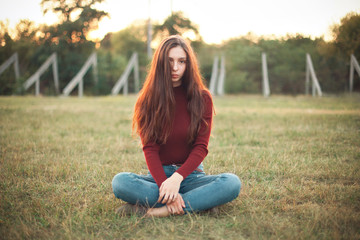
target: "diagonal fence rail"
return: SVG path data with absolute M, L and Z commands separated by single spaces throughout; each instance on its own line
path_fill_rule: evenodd
M 130 74 L 132 69 L 134 69 L 135 93 L 139 91 L 139 70 L 138 57 L 137 53 L 133 53 L 128 63 L 124 72 L 118 80 L 114 86 L 111 91 L 112 95 L 118 95 L 120 91 L 123 87 L 123 91 L 124 95 L 128 95 L 128 78 Z
M 40 78 L 48 68 L 52 65 L 52 69 L 56 93 L 59 94 L 59 84 L 57 56 L 54 52 L 40 67 L 34 74 L 23 83 L 22 87 L 26 90 L 35 84 L 35 94 L 40 95 Z M 117 95 L 123 89 L 124 94 L 128 95 L 128 79 L 133 69 L 135 82 L 134 84 L 135 92 L 139 91 L 139 66 L 137 53 L 133 53 L 123 73 L 113 87 L 111 93 L 113 95 Z M 215 55 L 213 63 L 211 77 L 209 87 L 211 94 L 216 95 L 224 95 L 225 68 L 225 60 L 224 56 L 219 57 Z M 79 96 L 83 96 L 83 78 L 90 67 L 93 67 L 95 81 L 97 81 L 97 58 L 96 53 L 92 53 L 89 57 L 80 70 L 76 75 L 63 90 L 63 95 L 68 96 L 75 87 L 78 86 Z M 316 75 L 310 54 L 306 53 L 306 71 L 305 94 L 309 94 L 310 83 L 312 86 L 312 95 L 322 96 L 323 93 Z M 268 97 L 270 94 L 270 89 L 267 62 L 267 57 L 266 53 L 262 53 L 262 90 L 263 96 Z M 6 60 L 0 67 L 0 75 L 14 63 L 15 78 L 20 77 L 18 54 L 14 53 L 11 57 Z M 353 53 L 350 57 L 349 92 L 353 92 L 354 74 L 358 73 L 360 78 L 360 67 L 358 62 Z
M 78 96 L 81 97 L 83 96 L 83 78 L 91 66 L 93 67 L 93 72 L 95 80 L 96 83 L 97 81 L 97 57 L 96 53 L 92 53 L 84 64 L 80 70 L 75 76 L 68 84 L 63 90 L 63 94 L 64 96 L 68 96 L 73 90 L 77 85 L 78 87 Z
M 312 82 L 312 96 L 316 96 L 316 92 L 321 98 L 322 94 L 321 88 L 316 75 L 315 72 L 310 55 L 310 54 L 307 53 L 306 56 L 306 80 L 305 87 L 306 95 L 310 94 L 309 93 L 310 78 L 311 76 Z
M 210 80 L 209 89 L 212 95 L 216 94 L 215 93 L 215 87 L 218 75 L 218 64 L 219 60 L 218 56 L 215 56 L 214 59 L 212 69 L 211 79 Z
M 354 55 L 352 54 L 350 58 L 350 69 L 349 84 L 349 88 L 350 94 L 353 90 L 353 86 L 354 74 L 354 70 L 356 70 L 360 78 L 360 67 L 358 62 Z
M 14 53 L 11 57 L 6 60 L 0 67 L 0 76 L 12 63 L 14 64 L 14 68 L 15 78 L 18 79 L 20 77 L 19 66 L 18 54 L 16 53 Z
M 35 82 L 35 94 L 37 97 L 40 93 L 40 77 L 49 67 L 52 63 L 52 69 L 55 86 L 56 94 L 59 94 L 59 82 L 58 73 L 57 54 L 53 53 L 40 67 L 35 73 L 24 82 L 23 86 L 24 90 L 26 90 L 32 86 Z

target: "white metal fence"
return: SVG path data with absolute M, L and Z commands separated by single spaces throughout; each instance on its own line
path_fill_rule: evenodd
M 309 93 L 310 77 L 311 75 L 312 83 L 312 95 L 315 96 L 317 92 L 317 94 L 321 97 L 322 96 L 322 92 L 317 78 L 315 72 L 310 55 L 310 54 L 307 53 L 306 56 L 306 80 L 305 87 L 306 95 L 310 94 Z
M 353 54 L 352 54 L 350 58 L 350 69 L 349 84 L 349 88 L 350 94 L 353 90 L 353 86 L 354 74 L 354 70 L 356 70 L 360 78 L 360 69 L 359 64 L 357 60 Z
M 32 86 L 35 82 L 35 94 L 37 97 L 40 93 L 40 77 L 48 68 L 52 63 L 52 69 L 55 86 L 56 94 L 59 94 L 59 82 L 58 73 L 57 54 L 53 53 L 41 66 L 31 77 L 27 79 L 23 85 L 24 90 L 26 90 Z
M 219 58 L 216 56 L 215 55 L 214 59 L 211 77 L 209 87 L 209 89 L 212 95 L 224 95 L 225 72 L 225 57 L 223 56 L 221 57 L 220 64 L 220 73 L 218 73 Z M 217 84 L 217 88 L 216 85 L 216 83 Z
M 97 58 L 96 53 L 92 53 L 84 64 L 80 70 L 76 75 L 68 84 L 65 88 L 64 87 L 63 94 L 64 96 L 68 96 L 77 85 L 78 87 L 78 96 L 81 97 L 83 96 L 83 78 L 84 76 L 91 66 L 93 67 L 93 71 L 96 84 L 97 82 Z
M 18 54 L 16 53 L 14 53 L 11 57 L 6 60 L 0 67 L 0 76 L 12 63 L 14 64 L 14 68 L 15 78 L 18 79 L 20 77 L 19 66 Z
M 111 95 L 118 95 L 122 88 L 124 95 L 128 95 L 128 79 L 133 69 L 134 75 L 134 88 L 135 92 L 139 92 L 139 66 L 138 55 L 137 53 L 133 53 L 125 69 L 125 70 L 111 90 Z M 52 69 L 56 93 L 59 94 L 59 84 L 57 54 L 53 53 L 40 67 L 35 73 L 24 82 L 23 87 L 26 90 L 35 83 L 35 94 L 40 95 L 40 77 L 52 64 Z M 96 53 L 92 53 L 89 57 L 75 77 L 71 80 L 63 90 L 63 95 L 68 96 L 75 87 L 78 86 L 78 95 L 83 97 L 83 78 L 90 67 L 93 67 L 94 78 L 96 82 L 98 77 L 97 70 L 97 58 Z M 221 55 L 220 62 L 218 56 L 214 57 L 211 77 L 209 87 L 211 94 L 216 95 L 224 95 L 225 71 L 225 57 Z M 311 78 L 312 92 L 312 96 L 322 96 L 323 94 L 317 77 L 315 72 L 310 54 L 306 53 L 306 69 L 305 94 L 308 95 L 310 86 L 310 80 Z M 266 53 L 262 53 L 262 92 L 264 97 L 268 97 L 270 94 L 270 88 Z M 20 78 L 18 54 L 14 53 L 11 57 L 6 60 L 0 67 L 0 75 L 9 67 L 14 64 L 15 79 Z M 353 92 L 354 72 L 355 70 L 360 78 L 360 67 L 358 62 L 353 53 L 350 57 L 349 91 Z
M 267 62 L 266 57 L 266 53 L 262 53 L 262 72 L 263 80 L 262 84 L 263 96 L 265 97 L 269 97 L 270 93 L 269 81 L 268 74 Z
M 138 57 L 137 53 L 133 53 L 125 70 L 114 86 L 111 91 L 112 95 L 118 95 L 120 91 L 123 87 L 123 91 L 124 95 L 128 95 L 128 78 L 130 74 L 132 69 L 134 69 L 134 71 L 135 92 L 139 92 L 139 70 Z

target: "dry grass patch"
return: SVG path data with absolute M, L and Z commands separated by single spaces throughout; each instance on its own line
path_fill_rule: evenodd
M 131 138 L 131 117 L 135 96 L 126 97 L 68 98 L 0 97 L 0 235 L 5 239 L 181 239 L 360 239 L 360 95 L 350 96 L 331 96 L 320 98 L 276 96 L 265 99 L 259 96 L 230 96 L 214 98 L 217 113 L 210 143 L 210 152 L 204 163 L 207 173 L 233 172 L 239 176 L 243 184 L 240 197 L 231 203 L 221 207 L 221 215 L 197 214 L 161 219 L 146 219 L 135 216 L 121 217 L 114 214 L 114 209 L 122 203 L 112 195 L 111 182 L 114 175 L 122 170 L 146 174 L 147 169 L 138 140 Z

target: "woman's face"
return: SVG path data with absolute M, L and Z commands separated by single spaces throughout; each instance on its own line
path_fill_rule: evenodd
M 174 87 L 180 86 L 182 82 L 182 78 L 184 73 L 186 69 L 186 54 L 182 47 L 181 46 L 177 46 L 175 47 L 170 49 L 168 58 L 169 58 L 171 69 L 171 75 L 173 86 Z

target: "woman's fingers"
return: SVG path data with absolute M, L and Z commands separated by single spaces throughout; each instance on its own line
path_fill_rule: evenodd
M 159 202 L 159 204 L 164 196 L 165 192 L 163 190 L 163 184 L 162 184 L 159 189 L 159 197 L 157 202 Z
M 172 193 L 171 197 L 169 197 L 168 201 L 170 202 L 174 202 L 175 201 L 177 197 L 177 193 L 173 194 Z
M 165 193 L 161 195 L 160 194 L 159 201 L 160 202 L 163 204 L 167 203 L 170 197 L 170 194 L 169 193 Z
M 160 203 L 164 196 L 164 194 L 161 190 L 159 193 L 159 197 L 157 202 L 159 202 Z
M 171 205 L 172 206 L 168 206 L 168 211 L 172 214 L 176 214 L 177 215 L 182 214 L 182 209 L 180 209 L 175 206 Z
M 170 213 L 173 214 L 173 210 L 171 206 L 167 205 L 167 208 Z
M 166 203 L 170 203 L 175 201 L 176 200 L 177 194 L 166 193 L 163 198 L 162 202 L 160 202 L 164 204 Z
M 167 205 L 168 210 L 171 214 L 182 215 L 184 214 L 184 212 L 183 208 L 185 205 L 183 200 L 180 194 L 178 194 L 178 195 L 175 200 L 175 201 L 172 202 L 168 202 Z
M 183 178 L 180 174 L 174 173 L 173 175 L 162 183 L 159 189 L 159 197 L 158 202 L 167 203 L 173 202 L 176 198 L 179 191 L 180 185 Z
M 167 203 L 169 196 L 168 194 L 165 194 L 163 198 L 161 203 L 163 204 Z
M 174 202 L 176 199 L 178 195 L 178 193 L 174 193 L 162 191 L 160 191 L 159 194 L 158 202 L 160 203 L 160 202 L 164 204 L 167 203 Z
M 184 209 L 185 207 L 185 203 L 182 197 L 180 197 L 181 199 L 181 204 Z M 180 194 L 179 196 L 181 196 Z

